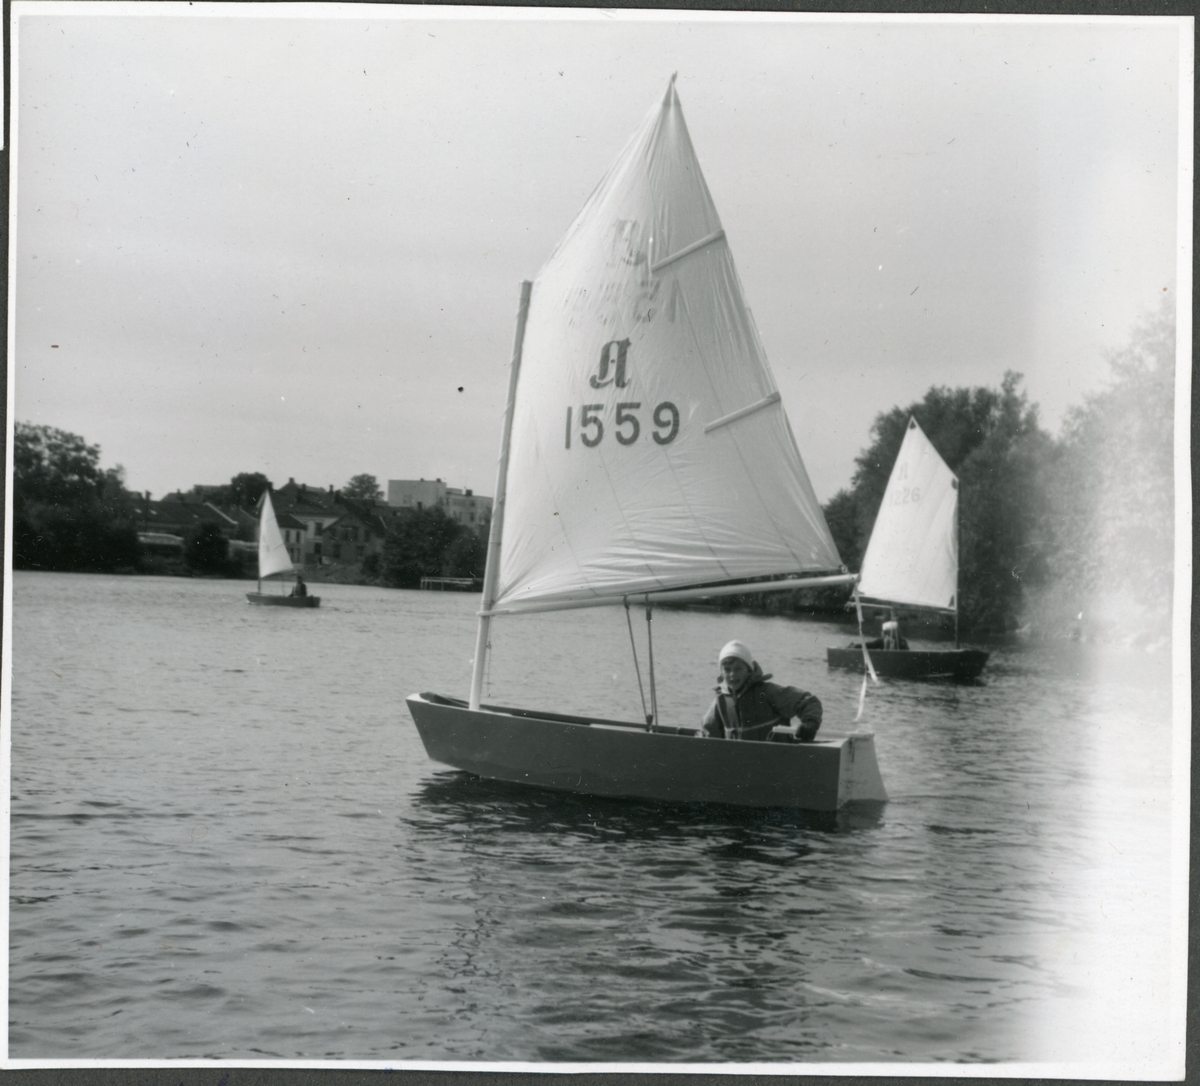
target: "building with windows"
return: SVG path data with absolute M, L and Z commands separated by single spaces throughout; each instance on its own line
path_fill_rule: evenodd
M 493 498 L 474 494 L 472 490 L 448 487 L 442 479 L 420 480 L 389 480 L 387 486 L 387 502 L 390 507 L 418 510 L 440 507 L 448 516 L 470 528 L 476 528 L 490 520 Z
M 322 555 L 325 564 L 362 563 L 368 556 L 380 554 L 387 529 L 380 518 L 364 511 L 347 508 L 339 519 L 326 527 L 322 534 Z
M 286 541 L 290 555 L 295 544 L 300 550 L 302 563 L 309 566 L 325 564 L 324 543 L 323 535 L 326 528 L 340 519 L 344 510 L 338 505 L 336 491 L 331 487 L 327 490 L 296 483 L 293 477 L 288 482 L 272 492 L 272 501 L 278 518 L 288 517 L 292 524 L 301 526 L 299 531 L 292 527 L 293 542 Z
M 447 494 L 447 513 L 454 519 L 471 528 L 476 528 L 490 520 L 492 505 L 492 498 L 473 494 L 471 489 L 460 490 L 448 487 Z
M 251 540 L 255 538 L 256 520 L 251 514 L 235 508 L 220 507 L 195 495 L 183 495 L 177 492 L 159 501 L 152 501 L 147 493 L 139 504 L 139 531 L 173 535 L 183 539 L 206 523 L 215 523 L 224 537 L 230 540 Z
M 306 531 L 306 524 L 287 513 L 277 514 L 276 520 L 290 558 L 294 565 L 300 566 L 304 561 L 304 542 Z

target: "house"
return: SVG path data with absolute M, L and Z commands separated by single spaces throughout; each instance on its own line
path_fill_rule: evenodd
M 347 508 L 340 518 L 323 530 L 323 555 L 326 563 L 360 563 L 369 556 L 381 553 L 386 532 L 386 526 L 380 518 L 362 510 Z
M 253 531 L 255 519 L 242 511 L 221 508 L 208 502 L 175 494 L 159 502 L 150 501 L 148 494 L 142 499 L 139 520 L 139 530 L 148 533 L 167 534 L 185 538 L 203 523 L 215 523 L 224 537 L 228 539 L 244 539 L 248 530 Z M 169 500 L 181 498 L 185 500 Z
M 306 530 L 305 523 L 286 513 L 281 514 L 277 513 L 276 519 L 290 558 L 294 565 L 301 565 L 304 560 L 304 541 Z
M 292 542 L 288 543 L 290 554 L 293 546 L 298 547 L 302 564 L 311 566 L 325 564 L 323 534 L 326 528 L 341 518 L 343 511 L 336 503 L 336 493 L 332 487 L 326 490 L 296 483 L 294 477 L 271 494 L 277 517 L 287 516 L 294 525 L 288 530 L 293 533 Z
M 294 478 L 273 492 L 272 497 L 280 527 L 293 560 L 308 566 L 353 565 L 381 552 L 388 525 L 376 503 L 345 498 L 331 486 L 326 490 L 296 483 Z

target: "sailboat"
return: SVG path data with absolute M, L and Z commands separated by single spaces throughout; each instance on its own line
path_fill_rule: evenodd
M 955 617 L 955 649 L 913 649 L 886 646 L 884 641 L 852 643 L 849 647 L 827 649 L 828 664 L 895 678 L 973 680 L 983 671 L 989 654 L 981 650 L 960 648 L 958 632 L 958 480 L 915 420 L 910 417 L 865 553 L 854 594 L 861 635 L 863 601 L 918 608 Z
M 484 665 L 494 618 L 601 605 L 645 608 L 648 626 L 654 604 L 754 591 L 850 583 L 805 470 L 735 270 L 729 246 L 691 143 L 672 76 L 664 98 L 656 102 L 533 282 L 522 283 L 494 501 L 470 696 L 464 700 L 431 693 L 413 694 L 406 702 L 430 758 L 482 777 L 590 795 L 685 803 L 834 810 L 849 802 L 886 800 L 871 734 L 853 734 L 801 743 L 788 727 L 776 727 L 770 743 L 704 738 L 697 728 L 662 724 L 652 654 L 648 668 L 650 700 L 644 720 L 634 722 L 481 704 Z
M 319 607 L 320 597 L 306 595 L 278 594 L 263 594 L 262 589 L 262 580 L 284 574 L 295 574 L 295 569 L 278 524 L 269 491 L 264 491 L 261 503 L 258 531 L 258 591 L 246 595 L 251 604 L 308 608 Z

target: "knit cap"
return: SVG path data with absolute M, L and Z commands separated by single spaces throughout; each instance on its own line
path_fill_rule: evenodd
M 718 659 L 718 666 L 726 659 L 732 657 L 738 658 L 745 662 L 747 666 L 753 668 L 755 662 L 750 649 L 742 642 L 738 640 L 731 640 L 720 651 Z

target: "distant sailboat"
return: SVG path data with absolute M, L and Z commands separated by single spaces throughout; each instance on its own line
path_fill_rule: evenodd
M 304 594 L 262 594 L 262 581 L 286 573 L 297 577 L 297 587 L 302 586 L 302 579 L 297 574 L 279 527 L 269 491 L 264 491 L 261 504 L 258 532 L 258 592 L 246 593 L 249 603 L 276 606 L 315 608 L 319 606 L 321 598 Z
M 648 623 L 653 603 L 741 593 L 772 590 L 848 582 L 795 443 L 734 267 L 731 253 L 689 138 L 673 80 L 589 200 L 534 282 L 522 285 L 470 698 L 464 701 L 428 693 L 408 697 L 410 711 L 430 758 L 486 777 L 593 795 L 832 810 L 849 801 L 886 799 L 870 734 L 801 742 L 780 726 L 772 743 L 697 739 L 698 729 L 660 725 L 652 654 L 645 724 L 479 704 L 492 617 L 600 605 L 645 606 Z
M 826 650 L 829 665 L 862 671 L 870 666 L 880 675 L 897 678 L 974 680 L 982 671 L 989 655 L 986 651 L 958 648 L 958 538 L 957 527 L 958 481 L 916 421 L 910 417 L 865 553 L 855 592 L 861 621 L 861 601 L 915 607 L 955 616 L 955 649 L 917 650 L 889 646 L 882 641 Z

